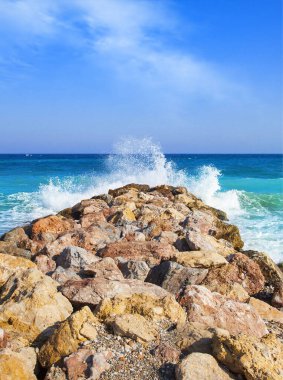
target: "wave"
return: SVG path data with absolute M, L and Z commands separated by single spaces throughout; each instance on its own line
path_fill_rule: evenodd
M 30 193 L 16 193 L 5 198 L 0 196 L 0 205 L 6 201 L 6 207 L 0 214 L 1 229 L 5 230 L 42 216 L 55 213 L 64 208 L 69 207 L 82 200 L 106 192 L 111 188 L 119 187 L 129 183 L 145 183 L 151 186 L 166 184 L 177 186 L 186 186 L 188 190 L 213 207 L 224 210 L 228 215 L 231 221 L 239 226 L 247 248 L 252 249 L 264 250 L 272 254 L 274 259 L 280 260 L 280 248 L 283 242 L 279 237 L 282 227 L 282 215 L 279 214 L 280 194 L 258 194 L 235 190 L 223 191 L 221 187 L 221 172 L 215 166 L 200 166 L 197 175 L 191 175 L 185 170 L 178 169 L 174 162 L 167 159 L 159 146 L 149 138 L 139 139 L 130 138 L 121 140 L 115 147 L 114 153 L 107 157 L 105 167 L 100 174 L 73 176 L 63 179 L 56 178 L 50 179 L 49 183 L 40 185 L 37 191 Z

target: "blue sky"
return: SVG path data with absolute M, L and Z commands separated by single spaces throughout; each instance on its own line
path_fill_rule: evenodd
M 282 17 L 281 0 L 41 0 L 0 0 L 0 153 L 17 152 L 99 153 L 111 151 L 112 146 L 120 137 L 131 136 L 138 138 L 149 136 L 161 144 L 165 152 L 222 153 L 273 153 L 282 151 Z

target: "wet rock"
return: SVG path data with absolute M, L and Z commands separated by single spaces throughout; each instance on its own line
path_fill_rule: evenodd
M 138 314 L 143 316 L 149 320 L 158 320 L 166 318 L 172 322 L 181 325 L 185 322 L 186 318 L 185 312 L 182 308 L 176 301 L 174 297 L 166 292 L 166 295 L 156 295 L 148 293 L 134 293 L 130 295 L 124 295 L 122 294 L 114 296 L 112 299 L 108 298 L 104 299 L 97 307 L 95 311 L 96 314 L 99 319 L 104 320 L 113 315 L 134 314 Z
M 119 257 L 129 260 L 138 260 L 145 261 L 149 264 L 155 264 L 160 263 L 161 260 L 168 260 L 172 258 L 177 253 L 173 246 L 168 244 L 160 243 L 154 241 L 138 242 L 132 242 L 122 241 L 115 243 L 109 244 L 103 249 L 99 252 L 99 256 L 104 257 L 111 257 L 115 259 Z
M 176 380 L 214 380 L 218 379 L 225 380 L 233 379 L 234 378 L 221 368 L 213 356 L 205 353 L 192 353 L 182 360 L 180 364 L 176 368 Z
M 144 281 L 147 276 L 150 269 L 146 262 L 145 261 L 137 260 L 131 260 L 127 261 L 124 259 L 120 259 L 118 265 L 118 266 L 122 273 L 124 278 L 131 279 L 135 279 L 139 280 Z
M 189 321 L 194 322 L 199 322 L 209 327 L 216 327 L 228 330 L 232 334 L 237 334 L 241 333 L 254 336 L 260 337 L 264 335 L 268 332 L 266 327 L 263 321 L 251 306 L 231 300 L 217 293 L 213 293 L 203 286 L 195 285 L 190 285 L 185 290 L 183 295 L 180 299 L 180 304 L 185 307 Z
M 36 268 L 36 265 L 29 260 L 21 257 L 18 257 L 0 253 L 0 286 L 2 286 L 9 278 L 9 277 L 15 273 L 18 273 L 29 268 Z
M 176 262 L 182 265 L 187 267 L 198 268 L 207 268 L 223 266 L 223 265 L 227 264 L 227 260 L 222 256 L 215 252 L 209 251 L 191 251 L 189 252 L 178 252 L 175 257 Z
M 213 342 L 213 350 L 215 357 L 232 371 L 244 375 L 247 380 L 262 379 L 267 379 L 278 380 L 283 378 L 283 344 L 272 334 L 268 334 L 260 339 L 255 337 L 243 335 L 226 337 L 215 335 Z
M 44 367 L 48 367 L 57 362 L 62 358 L 76 351 L 81 343 L 87 340 L 92 340 L 96 338 L 97 333 L 96 329 L 97 321 L 88 307 L 85 307 L 74 313 L 65 321 L 60 324 L 60 325 L 43 345 L 40 349 L 38 357 L 41 365 Z
M 147 276 L 146 281 L 160 286 L 169 292 L 177 296 L 181 293 L 184 288 L 188 285 L 196 284 L 200 284 L 204 279 L 208 272 L 208 269 L 196 268 L 188 268 L 181 265 L 175 262 L 169 261 L 164 261 L 159 265 L 152 268 Z
M 283 324 L 283 312 L 278 310 L 275 308 L 262 301 L 252 297 L 249 300 L 249 305 L 251 305 L 256 311 L 260 317 L 266 320 L 271 321 L 278 322 Z
M 0 291 L 0 327 L 4 329 L 8 332 L 13 331 L 18 332 L 30 342 L 36 340 L 41 341 L 49 334 L 55 324 L 67 318 L 72 311 L 72 307 L 68 300 L 63 295 L 57 291 L 57 283 L 49 277 L 36 269 L 29 269 L 12 275 L 2 287 Z
M 34 373 L 36 362 L 36 355 L 34 349 L 28 347 L 20 352 L 14 352 L 8 348 L 0 350 L 0 376 L 1 380 L 36 380 L 36 377 Z
M 137 341 L 142 343 L 151 341 L 155 340 L 158 334 L 152 323 L 149 323 L 142 315 L 136 314 L 125 314 L 121 315 L 116 315 L 110 323 L 110 325 L 113 330 L 114 334 L 130 338 Z

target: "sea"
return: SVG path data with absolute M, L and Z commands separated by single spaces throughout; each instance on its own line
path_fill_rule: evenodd
M 167 184 L 177 186 L 186 186 L 189 190 L 208 204 L 226 212 L 231 222 L 239 227 L 246 249 L 252 249 L 266 252 L 277 262 L 283 261 L 283 193 L 282 154 L 164 154 L 160 146 L 151 140 L 147 139 L 126 139 L 117 144 L 111 154 L 32 154 L 28 153 L 18 154 L 0 154 L 0 235 L 9 230 L 43 216 L 55 213 L 80 201 L 129 183 L 145 183 L 151 185 Z

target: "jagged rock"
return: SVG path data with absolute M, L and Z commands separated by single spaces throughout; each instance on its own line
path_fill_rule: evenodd
M 16 227 L 8 232 L 1 236 L 1 240 L 5 242 L 13 243 L 14 244 L 19 248 L 26 250 L 30 249 L 31 242 L 29 238 L 24 229 L 25 228 L 20 227 Z
M 181 352 L 180 350 L 174 347 L 168 343 L 163 342 L 158 345 L 155 349 L 153 353 L 154 353 L 155 357 L 157 357 L 161 363 L 171 363 L 175 364 L 179 362 L 179 359 Z
M 42 273 L 46 274 L 54 271 L 56 267 L 56 264 L 54 260 L 49 257 L 45 255 L 38 255 L 37 257 L 36 255 L 34 262 L 36 263 L 37 267 Z
M 136 221 L 136 219 L 135 215 L 131 209 L 129 208 L 124 208 L 123 210 L 119 210 L 113 215 L 107 219 L 108 221 L 116 225 L 116 224 L 120 225 L 118 224 L 130 223 Z
M 258 264 L 264 277 L 266 282 L 270 285 L 272 285 L 275 287 L 280 286 L 283 282 L 283 273 L 280 269 L 274 262 L 266 253 L 262 252 L 254 251 L 251 250 L 247 251 L 243 251 L 243 253 L 251 259 Z
M 16 273 L 10 277 L 0 290 L 0 327 L 6 330 L 7 332 L 14 331 L 19 333 L 29 341 L 32 342 L 36 339 L 41 342 L 50 332 L 55 324 L 67 318 L 72 311 L 72 307 L 68 300 L 63 295 L 57 291 L 57 283 L 49 277 L 36 269 L 26 269 L 28 270 Z
M 41 365 L 44 367 L 51 367 L 51 365 L 57 362 L 62 358 L 76 351 L 81 343 L 87 340 L 92 340 L 96 338 L 97 333 L 96 329 L 97 321 L 88 307 L 85 307 L 74 313 L 65 321 L 60 324 L 60 325 L 43 345 L 40 349 L 38 357 Z
M 211 292 L 215 292 L 219 293 L 224 296 L 233 300 L 241 302 L 246 302 L 248 301 L 250 297 L 246 290 L 243 287 L 243 286 L 236 282 L 223 282 L 221 281 L 221 277 L 217 278 L 217 276 L 215 279 L 215 273 L 213 274 L 214 280 L 212 280 L 211 277 L 209 279 L 205 279 L 205 281 L 201 284 L 208 288 Z M 227 271 L 227 280 L 229 277 L 229 271 Z M 228 265 L 227 268 L 228 270 Z M 224 270 L 222 271 L 225 272 Z
M 156 237 L 155 240 L 162 243 L 165 243 L 174 245 L 174 244 L 178 239 L 178 234 L 172 231 L 162 231 L 159 236 Z
M 155 340 L 158 334 L 155 328 L 153 327 L 152 322 L 150 324 L 142 315 L 136 314 L 125 314 L 121 315 L 117 315 L 111 320 L 110 325 L 113 330 L 114 334 L 130 338 L 137 341 L 142 342 L 149 342 Z
M 113 190 L 111 188 L 108 192 L 108 194 L 109 194 L 115 198 L 116 197 L 122 195 L 126 193 L 130 190 L 138 191 L 142 192 L 146 192 L 150 190 L 150 188 L 148 185 L 142 184 L 134 184 L 132 183 Z
M 160 295 L 159 296 L 148 293 L 140 293 L 128 295 L 124 295 L 122 294 L 114 296 L 112 299 L 108 298 L 103 300 L 97 307 L 95 311 L 96 314 L 99 319 L 104 320 L 113 315 L 134 314 L 139 314 L 150 320 L 157 320 L 166 318 L 175 323 L 182 325 L 186 319 L 185 313 L 181 306 L 177 303 L 174 297 L 166 292 L 166 296 Z
M 40 240 L 44 240 L 44 234 L 49 233 L 57 235 L 72 229 L 75 227 L 75 222 L 60 215 L 52 215 L 44 218 L 39 219 L 32 224 L 31 231 L 31 238 L 33 239 Z
M 278 322 L 283 324 L 283 312 L 278 310 L 275 308 L 262 301 L 252 297 L 249 300 L 249 304 L 253 307 L 260 316 L 262 318 L 266 320 L 271 321 Z
M 186 267 L 199 268 L 207 268 L 223 266 L 223 265 L 227 264 L 227 260 L 222 256 L 215 252 L 209 251 L 190 251 L 188 252 L 178 252 L 175 256 L 175 258 L 176 262 Z
M 34 373 L 36 362 L 36 354 L 33 348 L 28 347 L 20 352 L 14 352 L 8 348 L 0 350 L 0 376 L 1 380 L 35 380 L 37 379 Z
M 175 262 L 169 261 L 164 261 L 159 265 L 152 268 L 148 274 L 146 281 L 160 286 L 169 292 L 177 295 L 188 285 L 196 284 L 200 284 L 204 279 L 208 272 L 208 269 L 198 268 L 188 268 L 181 265 Z
M 264 335 L 268 332 L 263 321 L 251 306 L 231 300 L 217 293 L 213 293 L 203 286 L 195 285 L 189 285 L 185 290 L 179 302 L 187 311 L 188 320 L 192 322 L 199 322 L 209 327 L 216 327 L 228 330 L 232 334 L 236 334 L 243 333 L 260 337 Z
M 168 292 L 161 288 L 155 285 L 132 279 L 110 280 L 98 277 L 96 278 L 86 279 L 66 282 L 60 289 L 63 294 L 76 306 L 82 306 L 86 305 L 94 307 L 98 305 L 104 298 L 112 298 L 119 294 L 123 295 L 142 294 L 150 295 L 159 297 L 164 297 L 168 295 Z
M 272 334 L 268 334 L 261 338 L 261 339 L 250 336 L 243 335 L 237 336 L 221 336 L 215 335 L 213 339 L 213 350 L 215 357 L 232 371 L 244 375 L 247 380 L 261 379 L 280 380 L 283 376 L 283 344 Z
M 235 251 L 232 245 L 228 241 L 224 240 L 217 240 L 214 236 L 204 234 L 194 230 L 191 230 L 186 233 L 186 240 L 190 251 L 212 251 L 217 253 L 225 257 L 229 255 L 234 253 Z
M 158 264 L 162 260 L 168 260 L 172 258 L 176 254 L 176 250 L 172 245 L 161 243 L 154 241 L 136 242 L 122 241 L 110 244 L 109 244 L 103 249 L 99 252 L 99 256 L 104 257 L 111 257 L 114 259 L 121 257 L 130 260 L 138 260 L 145 261 L 149 264 Z
M 212 291 L 216 291 L 224 295 L 229 296 L 229 292 L 233 297 L 233 295 L 240 300 L 245 298 L 245 295 L 239 287 L 235 288 L 235 284 L 241 285 L 248 294 L 251 295 L 258 293 L 264 288 L 264 278 L 258 265 L 258 264 L 239 252 L 227 258 L 230 262 L 226 266 L 219 268 L 212 268 L 210 271 L 203 284 Z M 238 292 L 240 292 L 240 297 L 236 297 Z
M 147 276 L 150 269 L 146 262 L 145 261 L 137 260 L 130 260 L 128 261 L 124 259 L 120 259 L 118 265 L 118 266 L 122 273 L 124 277 L 124 278 L 131 279 L 135 279 L 139 280 L 144 281 Z
M 82 229 L 77 229 L 71 232 L 67 232 L 61 235 L 54 241 L 47 244 L 46 245 L 43 250 L 43 253 L 47 254 L 52 257 L 59 254 L 68 246 L 77 246 L 85 249 L 89 251 L 95 251 L 104 247 L 107 244 L 119 240 L 120 236 L 120 230 L 111 224 L 109 223 L 99 223 L 99 225 L 93 224 L 87 228 Z
M 184 358 L 176 368 L 176 380 L 230 380 L 234 378 L 221 368 L 213 356 L 205 353 L 193 353 Z
M 35 264 L 29 260 L 21 257 L 18 257 L 0 253 L 0 286 L 2 286 L 9 278 L 9 277 L 15 273 L 20 273 L 20 272 L 29 268 L 36 268 Z

